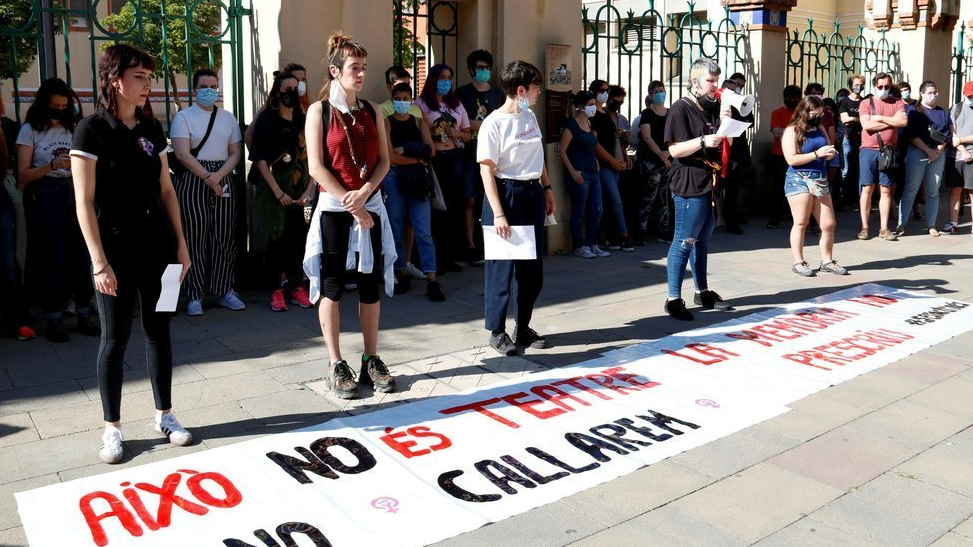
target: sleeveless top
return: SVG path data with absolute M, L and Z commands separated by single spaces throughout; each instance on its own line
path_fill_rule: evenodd
M 810 153 L 828 144 L 827 140 L 823 132 L 819 128 L 806 133 L 804 142 L 800 148 L 800 153 Z M 826 167 L 824 158 L 817 158 L 808 163 L 797 166 L 790 166 L 787 173 L 813 171 L 825 176 Z
M 402 121 L 397 119 L 393 116 L 390 116 L 385 119 L 390 124 L 390 132 L 392 147 L 397 148 L 402 146 L 408 142 L 422 142 L 422 138 L 420 130 L 417 124 L 417 117 L 409 116 L 407 120 Z
M 367 108 L 363 106 L 354 115 L 341 113 L 335 108 L 331 108 L 331 119 L 325 139 L 325 163 L 328 169 L 348 192 L 359 189 L 368 181 L 374 171 L 378 157 L 379 139 L 375 122 Z M 347 129 L 347 134 L 343 128 L 338 116 L 341 116 Z M 361 166 L 365 167 L 364 177 L 361 172 Z M 350 149 L 354 146 L 354 155 Z

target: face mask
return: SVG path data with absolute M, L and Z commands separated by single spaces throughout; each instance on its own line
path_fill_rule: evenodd
M 797 106 L 800 101 L 796 99 L 786 99 L 785 98 L 784 103 L 787 108 L 787 109 L 792 110 Z
M 290 90 L 281 93 L 277 96 L 281 105 L 290 108 L 297 104 L 299 100 L 299 97 L 296 90 Z
M 74 111 L 76 115 L 80 115 L 81 113 L 81 108 L 80 104 L 76 103 L 73 103 L 72 106 Z
M 907 100 L 911 99 L 911 91 L 909 90 L 903 90 L 902 89 L 901 94 L 903 100 Z
M 839 102 L 840 102 L 846 98 L 847 98 L 847 95 L 840 95 L 836 96 L 836 101 Z
M 297 89 L 298 95 L 303 97 L 306 94 L 307 90 L 306 82 L 302 81 L 298 81 Z
M 530 109 L 530 104 L 529 100 L 526 96 L 518 96 L 517 101 L 517 105 L 521 112 L 524 112 Z
M 704 111 L 708 113 L 712 116 L 715 116 L 719 114 L 720 106 L 720 100 L 714 97 L 712 98 L 705 94 L 697 95 L 697 101 Z
M 864 87 L 860 84 L 856 84 L 852 86 L 852 88 L 853 92 L 857 94 L 861 93 Z
M 604 91 L 599 93 L 596 96 L 596 100 L 597 100 L 599 104 L 603 104 L 607 102 L 608 98 L 608 91 Z
M 817 128 L 821 122 L 823 116 L 812 116 L 814 117 L 809 117 L 807 121 L 808 127 L 813 128 Z
M 452 80 L 437 80 L 437 93 L 440 95 L 446 95 L 450 92 L 452 85 Z
M 49 108 L 48 111 L 50 118 L 59 122 L 64 123 L 69 119 L 71 115 L 67 109 L 57 109 Z
M 969 107 L 973 108 L 973 97 L 967 97 L 966 99 L 966 103 Z
M 928 107 L 932 107 L 936 103 L 936 99 L 937 99 L 936 95 L 930 94 L 921 94 L 923 106 L 924 105 Z
M 875 97 L 881 100 L 886 100 L 889 96 L 890 90 L 886 89 L 882 90 L 877 90 L 875 93 Z
M 662 91 L 663 92 L 657 92 L 652 95 L 652 99 L 655 104 L 663 104 L 665 101 L 666 96 L 666 92 Z
M 475 80 L 481 83 L 485 83 L 490 80 L 491 74 L 490 70 L 481 68 L 476 70 L 475 75 Z
M 616 112 L 620 111 L 623 102 L 619 101 L 612 101 L 608 103 L 607 108 L 612 111 Z
M 197 101 L 201 107 L 210 107 L 214 105 L 218 96 L 218 90 L 210 88 L 199 88 L 196 92 Z
M 404 101 L 394 100 L 393 103 L 394 111 L 401 115 L 407 114 L 411 108 L 413 102 L 409 101 Z
M 584 109 L 583 109 L 585 113 L 589 118 L 594 116 L 596 114 L 597 110 L 597 109 L 596 105 L 589 105 L 584 107 Z

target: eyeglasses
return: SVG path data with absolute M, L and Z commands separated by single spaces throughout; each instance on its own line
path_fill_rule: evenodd
M 879 90 L 887 90 L 891 89 L 891 86 L 876 86 L 876 89 Z
M 219 90 L 219 86 L 217 85 L 209 85 L 211 86 L 204 85 L 201 85 L 197 86 L 197 89 L 212 89 Z
M 923 95 L 927 96 L 938 97 L 940 93 L 936 92 L 931 92 L 933 93 L 923 93 Z
M 476 65 L 474 68 L 477 70 L 485 69 L 486 70 L 490 70 L 492 67 L 489 65 Z

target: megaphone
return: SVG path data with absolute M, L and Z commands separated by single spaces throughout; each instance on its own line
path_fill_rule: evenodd
M 753 110 L 755 103 L 755 95 L 741 95 L 729 89 L 724 89 L 719 100 L 726 102 L 737 109 L 741 116 L 748 116 Z

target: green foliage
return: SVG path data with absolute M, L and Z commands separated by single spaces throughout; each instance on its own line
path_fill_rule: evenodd
M 395 16 L 394 20 L 393 39 L 394 54 L 393 59 L 395 63 L 408 69 L 414 65 L 417 56 L 425 56 L 425 47 L 417 39 L 410 27 L 413 19 L 409 15 L 419 10 L 419 0 L 394 0 L 393 8 Z M 399 15 L 401 15 L 401 25 L 399 25 Z
M 37 29 L 40 24 L 40 9 L 35 23 L 19 32 L 13 32 L 25 26 L 31 18 L 35 2 L 28 0 L 16 0 L 0 2 L 0 79 L 9 79 L 20 76 L 32 67 L 37 56 L 38 50 L 37 37 L 24 37 L 18 35 L 40 33 Z M 61 34 L 62 30 L 60 14 L 55 13 L 54 22 L 55 33 Z M 14 63 L 14 50 L 16 50 L 17 63 Z

